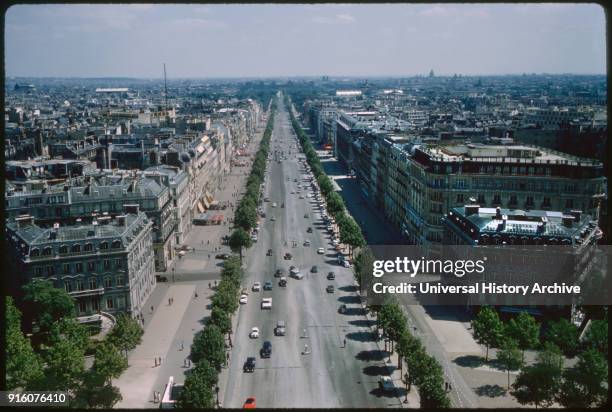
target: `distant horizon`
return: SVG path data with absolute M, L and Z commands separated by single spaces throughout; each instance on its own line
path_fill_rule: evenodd
M 11 77 L 52 78 L 161 78 L 163 73 L 162 63 L 166 62 L 169 78 L 188 79 L 314 77 L 407 77 L 426 74 L 432 69 L 442 77 L 460 73 L 464 76 L 510 75 L 530 73 L 599 75 L 607 72 L 606 21 L 603 6 L 591 3 L 504 3 L 350 4 L 58 4 L 12 5 L 5 14 L 5 71 Z

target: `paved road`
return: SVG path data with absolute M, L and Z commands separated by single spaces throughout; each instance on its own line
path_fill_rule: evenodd
M 271 153 L 277 150 L 291 153 L 286 161 L 270 161 L 265 184 L 265 194 L 271 200 L 263 204 L 268 217 L 262 219 L 258 241 L 246 254 L 246 285 L 250 287 L 256 281 L 273 281 L 273 291 L 250 292 L 248 303 L 239 309 L 230 365 L 222 392 L 222 405 L 228 408 L 241 407 L 247 397 L 256 395 L 258 407 L 293 408 L 382 407 L 401 406 L 400 400 L 394 394 L 383 394 L 377 388 L 377 380 L 380 374 L 387 374 L 384 354 L 379 351 L 370 332 L 372 324 L 365 318 L 353 286 L 352 272 L 335 264 L 329 236 L 325 232 L 314 201 L 306 197 L 306 191 L 302 189 L 303 199 L 292 193 L 302 181 L 296 143 L 291 130 L 288 114 L 280 100 L 271 145 Z M 306 276 L 301 281 L 289 278 L 287 288 L 280 288 L 273 272 L 278 268 L 288 269 L 290 265 L 296 265 Z M 272 341 L 273 353 L 270 359 L 260 359 L 259 352 L 264 340 Z M 255 373 L 242 373 L 243 364 L 248 356 L 257 357 Z M 278 320 L 287 321 L 287 334 L 283 337 L 275 337 L 273 330 Z M 262 297 L 273 297 L 272 310 L 259 309 Z M 247 336 L 254 325 L 261 329 L 260 339 L 251 339 Z M 339 314 L 337 308 L 344 303 L 348 305 L 347 314 Z M 334 271 L 337 278 L 329 282 L 325 277 L 329 271 Z M 335 293 L 326 293 L 325 289 L 328 284 L 335 284 Z M 285 252 L 293 253 L 293 259 L 289 261 L 282 258 Z M 312 265 L 318 265 L 318 274 L 309 273 Z M 325 255 L 315 253 L 320 246 L 325 248 Z M 305 239 L 311 240 L 311 247 L 302 246 Z M 302 355 L 306 343 L 311 354 Z M 308 338 L 301 338 L 303 328 L 307 330 Z M 269 248 L 275 251 L 271 257 L 265 255 Z M 307 227 L 313 227 L 313 233 L 307 233 Z M 293 240 L 297 241 L 297 247 L 291 247 Z M 345 338 L 347 347 L 342 347 Z

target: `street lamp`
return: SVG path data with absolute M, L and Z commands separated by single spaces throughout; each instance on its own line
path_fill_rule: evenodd
M 218 409 L 219 406 L 219 391 L 220 389 L 218 385 L 215 387 L 216 399 L 216 403 Z
M 408 403 L 408 382 L 409 376 L 407 371 L 404 375 L 404 379 L 406 390 L 406 394 L 405 398 L 404 403 Z

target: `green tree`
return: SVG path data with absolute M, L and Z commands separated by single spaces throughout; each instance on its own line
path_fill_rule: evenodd
M 354 261 L 354 275 L 357 282 L 361 287 L 364 279 L 371 279 L 373 270 L 373 263 L 375 259 L 373 254 L 370 248 L 366 247 L 361 249 L 360 249 Z
M 510 372 L 518 370 L 522 367 L 523 363 L 522 358 L 522 354 L 518 347 L 517 342 L 511 339 L 506 339 L 503 343 L 500 351 L 498 351 L 497 356 L 498 361 L 502 364 L 507 371 L 508 385 L 508 390 L 510 390 Z
M 558 400 L 560 404 L 567 408 L 590 408 L 594 406 L 602 407 L 607 404 L 608 396 L 607 390 L 608 374 L 608 367 L 607 362 L 600 352 L 595 349 L 589 349 L 577 356 L 579 360 L 574 368 L 568 369 L 563 373 L 563 382 L 559 393 Z
M 344 212 L 345 206 L 343 201 L 340 195 L 336 192 L 332 192 L 326 197 L 327 203 L 327 210 L 334 218 L 343 212 Z
M 25 337 L 21 329 L 21 315 L 18 309 L 14 305 L 12 297 L 5 297 L 6 317 L 5 341 L 6 359 L 6 384 L 8 390 L 23 388 L 27 390 L 36 390 L 36 383 L 42 379 L 43 375 L 43 370 L 41 360 L 32 348 L 29 339 Z
M 586 349 L 595 349 L 599 351 L 607 360 L 608 358 L 608 327 L 607 320 L 595 320 L 591 322 L 591 323 L 585 334 L 584 338 L 583 345 Z
M 537 347 L 539 340 L 540 325 L 535 319 L 534 317 L 525 312 L 521 312 L 517 317 L 510 320 L 506 326 L 505 333 L 507 337 L 516 340 L 520 349 L 522 350 L 524 361 L 524 354 L 525 350 Z
M 424 376 L 419 386 L 420 407 L 424 409 L 435 409 L 450 408 L 450 401 L 443 387 L 444 383 L 444 379 L 442 375 L 438 373 L 431 373 Z
M 24 286 L 24 301 L 28 308 L 30 313 L 34 314 L 34 322 L 38 326 L 40 335 L 48 333 L 54 322 L 64 318 L 73 318 L 76 316 L 75 301 L 64 289 L 56 289 L 51 282 L 46 280 L 34 280 Z
M 102 342 L 101 344 L 97 345 L 95 353 L 95 360 L 93 365 L 93 369 L 106 383 L 111 384 L 112 379 L 120 376 L 123 371 L 127 368 L 127 361 L 116 346 L 107 342 Z
M 217 289 L 217 291 L 211 300 L 212 302 L 212 308 L 217 307 L 228 313 L 234 313 L 238 306 L 238 291 L 236 287 L 228 282 L 222 281 Z
M 537 355 L 537 363 L 546 365 L 552 368 L 556 368 L 561 371 L 563 367 L 563 356 L 562 352 L 560 348 L 554 344 L 549 342 L 545 342 L 541 351 Z
M 547 331 L 545 335 L 546 340 L 558 346 L 566 356 L 573 356 L 576 352 L 578 345 L 578 328 L 571 322 L 563 318 L 558 321 L 550 323 Z
M 243 254 L 242 255 L 243 248 L 250 248 L 252 245 L 252 241 L 248 233 L 244 229 L 239 227 L 239 228 L 235 229 L 230 237 L 229 241 L 229 245 L 232 251 L 239 253 L 240 258 L 240 262 L 242 262 L 242 258 Z
M 348 217 L 341 221 L 344 223 L 340 225 L 340 241 L 345 244 L 349 244 L 350 248 L 349 254 L 352 255 L 352 252 L 355 247 L 361 247 L 365 245 L 365 240 L 362 234 L 361 229 L 352 217 Z
M 241 228 L 245 231 L 248 231 L 255 227 L 257 222 L 257 218 L 256 207 L 249 202 L 245 203 L 241 203 L 236 210 L 234 218 L 235 225 Z
M 179 408 L 208 409 L 212 409 L 215 405 L 213 388 L 216 384 L 218 379 L 217 371 L 204 359 L 196 365 L 196 367 L 187 373 L 184 385 L 178 403 Z
M 84 351 L 78 347 L 75 343 L 69 340 L 61 340 L 45 351 L 44 358 L 47 367 L 44 370 L 44 379 L 42 383 L 45 390 L 54 391 L 73 391 L 77 389 L 80 384 L 84 371 Z
M 97 373 L 93 370 L 90 370 L 85 373 L 82 384 L 76 392 L 74 400 L 71 403 L 71 407 L 79 409 L 97 408 L 110 409 L 123 399 L 123 398 L 118 388 L 108 383 L 105 378 Z
M 124 314 L 119 314 L 117 317 L 117 321 L 107 336 L 107 341 L 126 353 L 125 354 L 127 359 L 127 352 L 133 349 L 141 343 L 141 339 L 144 332 L 140 324 L 135 320 Z
M 547 407 L 551 405 L 554 401 L 560 388 L 561 373 L 559 369 L 549 365 L 537 363 L 537 364 L 523 368 L 515 381 L 512 385 L 513 391 L 510 393 L 516 398 L 518 402 L 524 405 L 528 405 L 533 404 L 536 408 L 542 406 Z
M 472 327 L 475 340 L 479 343 L 486 346 L 486 357 L 485 361 L 488 361 L 488 356 L 489 348 L 499 343 L 503 334 L 503 325 L 496 311 L 488 307 L 483 307 L 479 312 L 475 319 L 472 322 Z
M 65 318 L 54 322 L 50 329 L 46 343 L 48 346 L 52 346 L 62 340 L 69 340 L 85 353 L 91 345 L 90 334 L 87 328 L 81 324 L 74 318 Z
M 191 360 L 195 363 L 205 360 L 209 362 L 211 366 L 220 371 L 226 360 L 225 349 L 225 343 L 223 334 L 216 325 L 209 324 L 201 331 L 195 335 L 191 350 Z
M 232 325 L 230 317 L 228 313 L 221 308 L 217 306 L 213 306 L 211 311 L 209 323 L 217 326 L 221 332 L 225 334 L 229 333 L 232 329 Z
M 331 181 L 328 176 L 324 175 L 320 175 L 317 179 L 318 184 L 322 194 L 326 197 L 334 190 L 334 187 Z

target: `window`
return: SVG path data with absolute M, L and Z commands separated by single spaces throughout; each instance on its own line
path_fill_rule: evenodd
M 89 289 L 97 289 L 97 283 L 96 278 L 90 278 L 89 283 Z
M 70 273 L 70 265 L 68 264 L 63 264 L 63 273 Z
M 493 203 L 495 205 L 500 205 L 501 203 L 501 196 L 499 194 L 495 194 L 494 196 Z
M 81 300 L 78 302 L 79 312 L 81 314 L 87 312 L 87 306 L 85 301 Z
M 477 201 L 479 204 L 484 205 L 485 201 L 485 199 L 484 194 L 478 194 Z
M 110 260 L 106 259 L 104 261 L 104 269 L 109 269 L 110 267 Z
M 464 195 L 462 194 L 457 194 L 456 201 L 456 203 L 464 203 Z
M 64 281 L 64 285 L 66 292 L 70 293 L 71 291 L 72 293 L 72 282 L 70 281 Z
M 117 276 L 116 279 L 116 285 L 119 286 L 123 286 L 124 284 L 124 277 L 122 276 Z
M 534 201 L 532 196 L 527 196 L 526 201 L 526 205 L 530 207 L 532 207 L 534 205 Z
M 115 264 L 117 268 L 122 268 L 123 266 L 123 264 L 122 259 L 116 259 Z
M 87 262 L 88 271 L 93 271 L 95 268 L 95 262 L 91 261 L 89 262 Z
M 125 298 L 123 296 L 119 296 L 117 299 L 117 302 L 118 308 L 123 308 L 125 305 Z
M 74 253 L 80 253 L 81 249 L 81 248 L 79 244 L 76 244 L 72 246 L 71 251 Z
M 35 270 L 35 274 L 38 278 L 39 277 L 42 275 L 42 267 L 36 267 Z
M 77 282 L 77 290 L 79 291 L 83 291 L 84 289 L 84 283 L 82 279 L 78 279 Z
M 62 245 L 61 247 L 60 245 L 59 252 L 61 254 L 67 254 L 68 252 L 68 247 L 66 245 Z
M 100 248 L 101 250 L 105 250 L 108 249 L 108 242 L 101 242 L 100 244 Z
M 83 270 L 83 266 L 82 262 L 78 262 L 80 263 L 76 263 L 76 271 L 77 273 L 81 273 Z
M 53 276 L 55 272 L 53 266 L 47 266 L 46 271 L 47 269 L 47 276 Z
M 115 249 L 121 248 L 121 241 L 117 240 L 116 240 L 112 242 L 112 248 Z
M 570 209 L 574 207 L 574 204 L 573 199 L 566 199 L 566 201 L 565 208 Z
M 510 198 L 509 204 L 511 205 L 515 205 L 517 204 L 517 200 L 516 195 L 511 195 Z
M 543 200 L 542 207 L 549 207 L 551 206 L 551 202 L 550 197 L 544 197 Z
M 40 253 L 39 249 L 35 248 L 31 250 L 30 255 L 32 257 L 36 257 L 40 255 Z
M 99 311 L 99 306 L 100 308 L 99 301 L 97 300 L 92 300 L 92 309 L 95 311 Z
M 52 248 L 50 247 L 45 247 L 43 251 L 43 255 L 48 256 L 52 254 Z
M 106 277 L 104 280 L 104 286 L 105 288 L 109 288 L 112 287 L 112 279 L 110 277 Z
M 87 243 L 86 245 L 85 243 L 84 250 L 87 251 L 88 251 L 88 252 L 93 250 L 93 245 L 91 243 Z
M 106 303 L 107 310 L 108 309 L 113 309 L 114 305 L 113 303 L 114 303 L 112 298 L 107 298 Z

